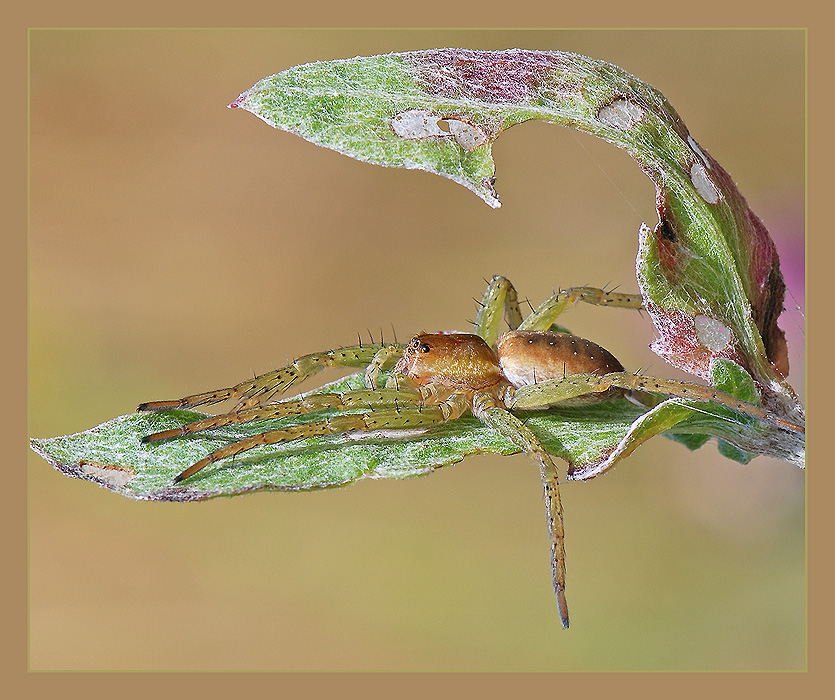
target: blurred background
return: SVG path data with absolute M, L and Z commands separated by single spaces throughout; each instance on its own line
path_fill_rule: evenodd
M 561 49 L 616 63 L 664 92 L 696 139 L 728 170 L 776 240 L 789 290 L 781 325 L 789 338 L 792 385 L 804 395 L 804 34 L 800 31 L 653 31 L 41 30 L 31 32 L 31 211 L 29 239 L 29 435 L 45 437 L 78 432 L 135 409 L 137 404 L 228 385 L 312 351 L 353 343 L 358 334 L 467 328 L 487 278 L 500 272 L 535 304 L 559 287 L 585 284 L 634 290 L 638 227 L 656 222 L 653 185 L 625 153 L 590 136 L 534 122 L 506 131 L 493 146 L 502 208 L 493 211 L 469 191 L 435 175 L 370 166 L 314 146 L 226 105 L 259 79 L 301 62 L 437 47 Z M 30 662 L 31 669 L 320 669 L 552 671 L 802 669 L 805 664 L 804 472 L 790 465 L 760 457 L 746 466 L 725 460 L 711 443 L 695 453 L 659 437 L 602 478 L 564 486 L 571 630 L 561 631 L 555 609 L 538 472 L 525 457 L 480 456 L 416 480 L 365 482 L 321 493 L 266 493 L 194 504 L 137 503 L 58 473 L 34 454 L 29 454 Z M 572 309 L 561 322 L 612 350 L 626 366 L 658 376 L 681 377 L 647 349 L 654 332 L 646 315 L 588 307 Z

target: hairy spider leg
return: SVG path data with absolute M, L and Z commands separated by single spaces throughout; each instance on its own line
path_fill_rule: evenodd
M 796 433 L 805 433 L 805 427 L 779 417 L 757 405 L 740 400 L 729 394 L 701 384 L 665 379 L 658 379 L 626 372 L 615 372 L 601 375 L 588 373 L 571 375 L 564 378 L 552 379 L 521 387 L 514 392 L 511 408 L 526 409 L 544 408 L 565 400 L 587 394 L 603 392 L 615 387 L 630 391 L 641 391 L 672 396 L 689 400 L 709 402 L 723 406 L 736 412 Z
M 497 338 L 500 323 L 503 311 L 508 326 L 512 329 L 518 328 L 523 319 L 519 306 L 517 292 L 511 282 L 503 276 L 495 275 L 490 280 L 481 300 L 474 325 L 474 332 L 482 337 L 489 345 L 493 346 Z
M 593 287 L 572 287 L 554 294 L 542 303 L 529 315 L 524 320 L 520 310 L 517 293 L 511 282 L 503 276 L 497 275 L 490 280 L 482 298 L 476 319 L 474 332 L 482 337 L 491 345 L 495 344 L 503 311 L 510 330 L 548 330 L 568 307 L 580 301 L 588 304 L 633 309 L 643 309 L 643 301 L 641 295 L 606 291 Z
M 186 469 L 174 478 L 174 483 L 179 483 L 214 462 L 260 446 L 281 443 L 313 437 L 318 437 L 355 431 L 370 431 L 388 429 L 405 429 L 429 427 L 445 421 L 444 412 L 437 406 L 401 406 L 398 399 L 396 407 L 377 408 L 357 413 L 337 414 L 323 420 L 293 425 L 283 428 L 264 432 L 219 448 Z
M 551 545 L 551 562 L 553 583 L 559 615 L 563 628 L 569 628 L 568 608 L 565 592 L 565 579 L 566 573 L 564 539 L 564 522 L 559 490 L 558 471 L 550 456 L 536 435 L 517 417 L 512 414 L 495 398 L 490 394 L 482 393 L 473 398 L 473 413 L 486 425 L 494 429 L 515 444 L 538 463 L 542 482 L 548 532 Z
M 640 294 L 632 294 L 616 292 L 607 292 L 601 289 L 593 287 L 572 287 L 554 294 L 543 302 L 519 325 L 518 330 L 547 330 L 552 326 L 563 311 L 579 301 L 598 306 L 607 306 L 639 310 L 643 308 L 643 300 Z
M 353 408 L 353 397 L 361 399 L 370 397 L 378 403 L 364 411 L 347 414 L 337 414 L 322 420 L 299 424 L 265 432 L 230 444 L 216 450 L 192 465 L 175 477 L 174 483 L 178 483 L 218 460 L 264 445 L 280 443 L 306 438 L 358 431 L 371 431 L 389 429 L 408 429 L 429 427 L 458 417 L 470 408 L 469 395 L 446 386 L 425 385 L 418 387 L 408 376 L 403 376 L 400 382 L 408 388 L 369 391 L 347 392 L 341 396 L 351 395 L 344 406 L 327 406 L 327 408 Z M 248 409 L 256 418 L 246 418 L 247 412 L 241 411 L 247 421 L 259 419 L 263 413 L 271 411 L 274 407 L 270 406 L 263 409 Z M 173 431 L 173 435 L 167 435 L 162 437 L 175 437 L 178 431 Z M 286 404 L 295 404 L 299 402 L 290 401 Z M 339 395 L 321 395 L 334 397 Z
M 154 411 L 170 409 L 182 409 L 217 403 L 232 398 L 237 401 L 236 409 L 246 409 L 268 400 L 270 396 L 285 391 L 291 386 L 326 368 L 357 367 L 366 367 L 385 346 L 379 342 L 363 345 L 349 346 L 334 350 L 306 355 L 298 358 L 288 365 L 239 383 L 231 387 L 188 396 L 175 400 L 146 402 L 140 405 L 137 411 Z
M 365 369 L 364 380 L 366 388 L 373 389 L 377 387 L 377 382 L 380 371 L 384 369 L 392 367 L 402 355 L 406 345 L 394 343 L 383 346 L 374 356 Z
M 293 399 L 272 403 L 265 406 L 239 410 L 205 418 L 185 424 L 180 427 L 151 434 L 141 438 L 143 443 L 158 441 L 174 437 L 178 437 L 217 427 L 254 421 L 304 415 L 330 409 L 340 410 L 370 408 L 377 406 L 408 405 L 420 405 L 422 399 L 420 391 L 405 389 L 397 390 L 384 388 L 373 390 L 361 390 L 339 393 L 311 394 L 300 399 Z

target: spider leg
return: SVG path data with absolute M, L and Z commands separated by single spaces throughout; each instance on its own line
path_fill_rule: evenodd
M 502 311 L 511 330 L 515 330 L 522 322 L 523 317 L 519 308 L 517 292 L 511 282 L 503 276 L 496 275 L 490 281 L 482 297 L 474 325 L 474 332 L 485 340 L 488 345 L 494 346 L 498 334 Z
M 566 630 L 569 626 L 568 608 L 565 593 L 565 560 L 563 512 L 560 498 L 558 472 L 550 456 L 536 435 L 518 418 L 511 413 L 494 398 L 486 394 L 476 394 L 473 400 L 473 413 L 483 422 L 510 440 L 536 461 L 539 466 L 546 512 L 546 519 L 551 547 L 551 560 L 553 584 L 561 623 Z
M 689 382 L 653 378 L 626 372 L 617 372 L 601 375 L 587 373 L 572 375 L 559 379 L 553 379 L 522 387 L 516 390 L 513 396 L 511 408 L 526 409 L 544 408 L 568 399 L 589 394 L 605 392 L 615 387 L 627 391 L 640 391 L 673 396 L 690 400 L 709 402 L 723 406 L 737 412 L 792 432 L 805 433 L 804 427 L 781 418 L 757 405 L 743 401 L 711 387 Z
M 267 431 L 230 444 L 216 450 L 192 465 L 175 477 L 174 483 L 178 483 L 193 475 L 205 467 L 217 461 L 260 446 L 287 442 L 301 439 L 357 431 L 370 431 L 386 429 L 405 429 L 427 427 L 446 421 L 444 413 L 439 407 L 433 406 L 410 405 L 402 406 L 399 397 L 395 408 L 390 406 L 379 409 L 373 409 L 357 413 L 338 414 L 322 420 L 294 425 L 279 429 Z
M 197 420 L 176 428 L 151 434 L 142 438 L 142 443 L 154 442 L 174 437 L 178 437 L 217 427 L 260 420 L 278 419 L 283 417 L 304 415 L 330 409 L 342 410 L 364 408 L 372 408 L 376 406 L 392 406 L 396 402 L 400 405 L 420 405 L 422 395 L 416 390 L 376 389 L 378 390 L 362 390 L 339 393 L 312 394 L 300 399 L 293 399 L 269 404 L 265 406 L 238 410 Z
M 561 378 L 545 380 L 516 389 L 510 402 L 510 409 L 540 409 L 549 407 L 563 401 L 607 391 L 614 386 L 612 381 L 603 379 L 613 376 L 611 374 L 603 375 L 598 375 L 590 373 L 582 373 L 565 376 Z
M 593 287 L 573 287 L 556 293 L 537 307 L 528 317 L 523 319 L 519 305 L 517 292 L 511 282 L 504 277 L 497 275 L 490 280 L 482 298 L 474 326 L 474 332 L 482 337 L 488 344 L 493 345 L 497 337 L 503 310 L 508 324 L 511 330 L 548 330 L 564 310 L 579 301 L 600 306 L 613 306 L 622 308 L 643 309 L 643 301 L 641 295 L 606 291 Z
M 518 330 L 548 330 L 562 312 L 570 306 L 580 301 L 599 306 L 611 306 L 623 308 L 643 309 L 643 301 L 640 294 L 630 294 L 615 292 L 607 292 L 601 289 L 592 287 L 573 287 L 554 294 L 537 307 L 519 326 Z
M 377 387 L 377 379 L 380 371 L 393 366 L 394 362 L 402 356 L 405 348 L 403 344 L 387 344 L 377 351 L 370 363 L 366 367 L 364 380 L 366 388 L 373 389 Z
M 273 394 L 284 391 L 294 384 L 326 368 L 353 367 L 364 367 L 374 360 L 375 355 L 385 346 L 379 343 L 351 346 L 303 356 L 286 366 L 263 374 L 230 387 L 184 397 L 180 399 L 163 401 L 154 401 L 141 404 L 137 410 L 148 411 L 189 408 L 200 405 L 213 404 L 232 398 L 237 399 L 237 408 L 248 408 L 268 399 Z
M 734 411 L 774 425 L 788 431 L 805 434 L 805 427 L 784 419 L 755 404 L 738 399 L 732 395 L 697 383 L 647 377 L 626 372 L 619 372 L 606 375 L 600 378 L 613 386 L 625 389 L 664 394 L 681 398 L 718 404 Z

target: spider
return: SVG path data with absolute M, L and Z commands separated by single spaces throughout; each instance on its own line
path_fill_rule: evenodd
M 174 477 L 177 484 L 217 461 L 259 446 L 330 434 L 388 429 L 427 428 L 470 413 L 517 445 L 538 464 L 543 486 L 551 554 L 552 578 L 562 627 L 570 626 L 565 591 L 564 526 L 557 467 L 537 436 L 512 412 L 605 400 L 626 395 L 640 399 L 640 391 L 716 403 L 795 433 L 806 429 L 712 388 L 693 383 L 647 377 L 627 372 L 611 353 L 595 343 L 567 333 L 550 330 L 559 314 L 576 302 L 635 309 L 643 308 L 641 295 L 610 292 L 591 287 L 575 287 L 555 293 L 523 320 L 515 288 L 505 277 L 494 276 L 487 285 L 474 325 L 474 333 L 446 332 L 416 334 L 408 344 L 362 344 L 303 356 L 286 366 L 230 387 L 173 400 L 142 403 L 138 411 L 181 409 L 233 399 L 238 402 L 232 411 L 145 436 L 142 442 L 153 442 L 230 424 L 315 413 L 328 409 L 340 411 L 326 418 L 267 431 L 217 449 Z M 274 396 L 324 368 L 365 367 L 365 389 L 337 394 L 318 394 L 277 402 L 268 402 Z M 498 336 L 502 312 L 511 330 Z M 383 387 L 379 386 L 381 371 L 394 368 Z

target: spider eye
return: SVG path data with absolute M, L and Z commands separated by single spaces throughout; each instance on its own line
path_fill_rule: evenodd
M 419 350 L 424 353 L 430 352 L 431 349 L 429 345 L 425 343 L 423 343 L 418 346 Z

